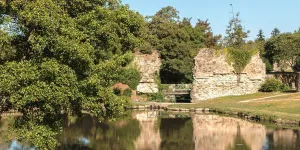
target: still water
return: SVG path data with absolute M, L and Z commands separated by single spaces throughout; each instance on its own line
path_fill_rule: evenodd
M 115 122 L 99 122 L 97 119 L 87 115 L 82 118 L 66 122 L 63 134 L 58 136 L 58 140 L 62 144 L 56 149 L 61 150 L 66 150 L 70 149 L 75 150 L 88 150 L 92 149 L 99 150 L 184 150 L 269 150 L 300 150 L 300 129 L 292 129 L 276 127 L 267 127 L 261 124 L 247 121 L 235 118 L 214 115 L 192 114 L 194 115 L 172 114 L 167 114 L 164 112 L 148 111 L 150 112 L 132 112 L 132 119 L 128 119 Z M 13 142 L 0 145 L 0 149 L 30 149 L 30 147 L 25 146 L 15 141 L 11 141 Z

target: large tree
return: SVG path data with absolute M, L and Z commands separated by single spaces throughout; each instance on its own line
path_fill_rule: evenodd
M 265 49 L 265 55 L 264 55 L 272 64 L 276 62 L 279 63 L 284 66 L 293 68 L 299 70 L 300 61 L 300 36 L 299 32 L 294 32 L 296 33 L 284 33 L 274 36 L 273 36 L 266 42 Z
M 101 119 L 113 119 L 124 114 L 125 107 L 128 103 L 128 98 L 114 95 L 111 86 L 118 82 L 127 82 L 134 87 L 138 81 L 136 69 L 128 66 L 133 59 L 131 52 L 133 48 L 140 44 L 140 39 L 143 39 L 145 24 L 142 16 L 114 0 L 77 0 L 73 1 L 65 0 L 20 0 L 16 1 L 1 1 L 1 16 L 1 26 L 5 26 L 6 21 L 11 28 L 0 28 L 0 100 L 1 104 L 0 111 L 11 109 L 20 111 L 24 115 L 15 122 L 16 131 L 20 133 L 18 138 L 28 140 L 38 148 L 46 148 L 53 149 L 56 145 L 55 135 L 61 130 L 61 125 L 65 115 L 81 116 L 82 110 L 86 110 Z
M 265 37 L 262 29 L 260 29 L 257 35 L 257 37 L 255 41 L 260 42 L 264 42 L 265 41 Z
M 219 35 L 214 35 L 210 26 L 210 22 L 209 24 L 208 19 L 204 21 L 199 19 L 198 18 L 198 22 L 197 22 L 195 27 L 194 29 L 194 33 L 200 32 L 201 31 L 205 33 L 204 36 L 204 42 L 205 46 L 210 48 L 211 47 L 217 47 L 218 45 L 218 43 L 222 37 L 219 33 Z
M 196 55 L 201 47 L 211 47 L 216 46 L 220 37 L 212 35 L 211 29 L 208 22 L 199 20 L 196 26 L 194 28 L 191 24 L 191 18 L 184 18 L 180 20 L 179 13 L 174 7 L 169 6 L 163 8 L 154 15 L 149 17 L 148 23 L 149 31 L 152 36 L 151 44 L 160 51 L 162 60 L 162 67 L 160 73 L 160 78 L 163 83 L 191 83 L 193 79 L 192 72 L 194 65 L 193 59 Z
M 274 37 L 280 34 L 280 30 L 278 28 L 274 28 L 271 33 L 271 36 Z
M 226 32 L 227 36 L 225 38 L 225 46 L 228 47 L 240 47 L 244 44 L 246 43 L 246 38 L 247 38 L 250 31 L 245 31 L 244 27 L 242 26 L 242 22 L 240 18 L 240 14 L 238 13 L 237 13 L 234 18 L 233 18 L 229 21 L 229 25 L 227 27 Z

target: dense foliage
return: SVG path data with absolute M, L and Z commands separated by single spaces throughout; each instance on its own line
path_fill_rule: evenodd
M 236 73 L 241 74 L 244 69 L 248 63 L 249 63 L 251 59 L 253 54 L 252 54 L 253 52 L 249 50 L 241 49 L 235 49 L 231 47 L 227 49 L 227 60 L 231 65 L 231 63 L 234 65 L 232 65 Z
M 132 94 L 132 90 L 129 88 L 128 88 L 123 91 L 123 95 L 126 96 L 131 97 Z
M 299 70 L 300 68 L 300 32 L 298 31 L 297 31 L 293 33 L 283 33 L 281 34 L 279 33 L 273 36 L 268 40 L 267 41 L 265 45 L 265 50 L 264 57 L 268 59 L 271 64 L 277 63 L 284 67 L 281 68 L 285 68 L 290 67 L 296 70 Z
M 82 110 L 86 110 L 100 119 L 114 119 L 125 114 L 125 107 L 128 103 L 128 97 L 119 96 L 115 95 L 110 87 L 118 82 L 127 83 L 130 87 L 135 88 L 140 78 L 138 72 L 134 66 L 130 65 L 133 58 L 131 51 L 142 42 L 146 26 L 143 17 L 117 1 L 107 0 L 97 0 L 93 1 L 83 0 L 69 1 L 45 0 L 19 1 L 1 1 L 0 57 L 0 89 L 1 111 L 11 109 L 20 111 L 24 115 L 15 122 L 16 131 L 21 133 L 18 138 L 30 141 L 38 148 L 47 148 L 52 149 L 58 144 L 54 136 L 61 131 L 61 123 L 65 116 L 81 116 Z
M 189 83 L 193 81 L 192 71 L 194 64 L 193 58 L 195 57 L 198 52 L 200 48 L 207 47 L 212 47 L 217 46 L 217 42 L 222 37 L 218 36 L 214 36 L 211 31 L 211 29 L 208 22 L 206 21 L 199 20 L 194 27 L 191 24 L 191 18 L 184 18 L 180 20 L 179 13 L 174 7 L 169 6 L 161 9 L 155 15 L 148 17 L 148 26 L 150 34 L 148 40 L 154 48 L 156 48 L 161 53 L 162 63 L 162 67 L 160 73 L 160 77 L 163 83 Z

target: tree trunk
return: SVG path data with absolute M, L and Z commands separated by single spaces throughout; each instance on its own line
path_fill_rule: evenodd
M 297 72 L 296 75 L 296 83 L 295 84 L 297 93 L 298 92 L 300 92 L 300 72 Z

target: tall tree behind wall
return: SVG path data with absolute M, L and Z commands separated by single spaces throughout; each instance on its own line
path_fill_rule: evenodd
M 281 67 L 282 65 L 282 69 L 291 67 L 292 68 L 296 70 L 300 70 L 300 42 L 300 32 L 298 31 L 297 31 L 293 33 L 283 33 L 277 34 L 268 39 L 265 46 L 265 53 L 264 57 L 266 57 L 272 64 L 276 62 L 277 64 L 278 62 Z M 285 71 L 292 71 L 290 70 L 282 70 Z
M 152 40 L 151 43 L 154 47 L 160 51 L 162 60 L 162 66 L 160 72 L 160 76 L 162 83 L 191 83 L 193 80 L 193 71 L 194 63 L 193 59 L 196 55 L 200 48 L 216 46 L 221 36 L 213 36 L 211 29 L 208 22 L 199 20 L 194 28 L 191 23 L 191 18 L 184 18 L 180 21 L 179 13 L 176 9 L 170 6 L 168 6 L 163 8 L 159 11 L 153 16 L 148 17 L 148 24 L 149 30 L 151 34 L 155 40 Z
M 225 46 L 228 47 L 240 47 L 244 44 L 246 43 L 246 38 L 247 38 L 250 31 L 245 31 L 245 30 L 242 25 L 242 22 L 239 17 L 241 15 L 238 13 L 229 21 L 229 25 L 227 27 L 226 32 L 227 36 L 224 38 L 225 42 Z

